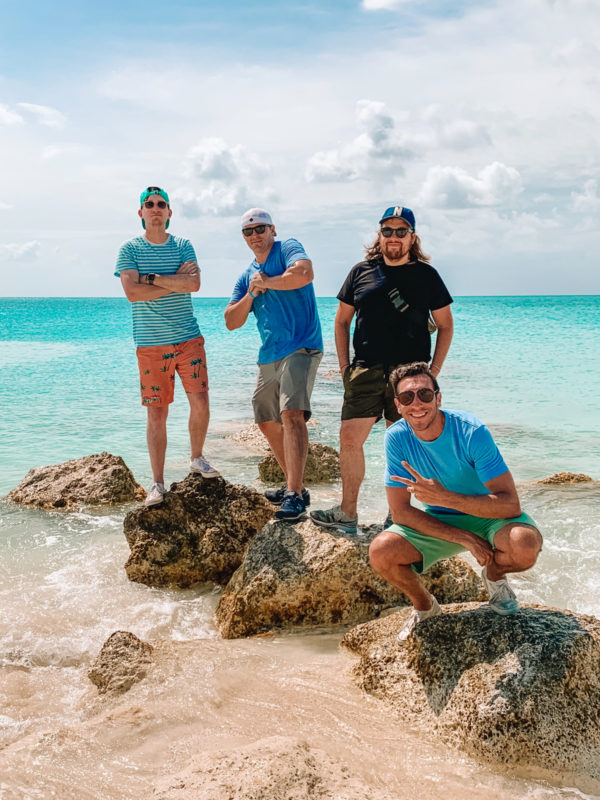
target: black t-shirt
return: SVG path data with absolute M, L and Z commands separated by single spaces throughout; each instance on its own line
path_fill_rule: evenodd
M 357 263 L 350 271 L 337 297 L 340 301 L 355 307 L 357 316 L 353 340 L 355 355 L 353 363 L 367 366 L 378 364 L 389 366 L 417 361 L 429 361 L 431 353 L 431 340 L 427 324 L 430 310 L 436 310 L 452 303 L 452 298 L 436 270 L 426 262 L 416 261 L 398 266 L 387 266 L 382 259 Z

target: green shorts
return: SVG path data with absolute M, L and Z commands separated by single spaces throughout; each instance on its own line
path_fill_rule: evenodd
M 378 421 L 383 416 L 389 421 L 394 422 L 401 418 L 394 401 L 393 391 L 389 381 L 390 369 L 386 369 L 383 365 L 374 365 L 372 366 L 349 366 L 345 371 L 343 379 L 345 393 L 341 416 L 342 420 L 375 417 Z
M 420 574 L 427 571 L 433 564 L 440 560 L 451 557 L 467 550 L 460 545 L 433 537 L 415 530 L 409 527 L 396 524 L 392 524 L 386 530 L 400 535 L 412 544 L 423 556 L 422 561 L 411 564 L 414 571 Z M 491 519 L 459 514 L 437 513 L 426 511 L 433 517 L 447 524 L 473 533 L 486 541 L 493 547 L 495 534 L 504 526 L 511 523 L 521 523 L 529 525 L 537 529 L 535 521 L 525 512 L 517 517 L 506 519 Z

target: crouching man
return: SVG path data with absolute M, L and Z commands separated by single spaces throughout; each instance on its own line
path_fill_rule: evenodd
M 483 568 L 482 578 L 490 597 L 489 606 L 500 615 L 517 614 L 520 605 L 506 578 L 507 574 L 527 570 L 535 564 L 542 545 L 542 537 L 533 519 L 522 511 L 513 478 L 490 433 L 482 422 L 467 412 L 442 409 L 438 382 L 425 362 L 399 366 L 390 377 L 396 405 L 403 418 L 387 429 L 385 437 L 386 471 L 385 483 L 393 524 L 373 539 L 370 548 L 370 561 L 373 569 L 410 599 L 415 608 L 397 638 L 405 640 L 418 623 L 441 612 L 438 602 L 424 587 L 419 575 L 425 572 L 437 561 L 468 550 Z M 425 511 L 410 505 L 412 496 L 425 505 Z

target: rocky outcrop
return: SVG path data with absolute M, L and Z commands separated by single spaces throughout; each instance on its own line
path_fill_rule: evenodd
M 204 753 L 195 757 L 182 772 L 160 781 L 153 796 L 156 800 L 188 800 L 192 798 L 206 798 L 212 800 L 313 800 L 384 800 L 385 795 L 367 785 L 331 756 L 301 740 L 282 736 L 275 736 L 248 745 L 219 752 Z
M 117 504 L 144 499 L 146 492 L 135 480 L 133 475 L 121 457 L 102 452 L 59 464 L 39 467 L 30 470 L 20 484 L 8 494 L 8 499 L 25 506 L 29 506 L 46 509 L 69 509 L 92 505 L 106 505 Z
M 270 448 L 267 440 L 256 423 L 253 423 L 248 426 L 231 434 L 229 438 L 233 441 L 244 446 L 251 451 L 263 455 L 270 452 Z
M 309 484 L 332 481 L 340 478 L 339 455 L 335 449 L 329 446 L 316 443 L 310 443 L 308 449 L 308 453 L 304 473 L 304 483 Z M 273 454 L 269 453 L 260 461 L 258 466 L 260 479 L 265 483 L 280 484 L 284 482 L 284 475 L 278 463 Z
M 307 521 L 294 525 L 283 522 L 275 522 L 265 526 L 249 545 L 242 563 L 223 592 L 215 615 L 224 638 L 236 638 L 284 627 L 350 624 L 372 618 L 386 608 L 407 603 L 405 597 L 375 574 L 368 563 L 368 539 L 333 534 Z M 428 586 L 441 603 L 478 599 L 482 590 L 479 579 L 466 563 L 458 558 L 439 563 L 427 576 Z
M 136 683 L 143 679 L 146 675 L 148 667 L 152 662 L 153 647 L 128 631 L 116 631 L 106 641 L 88 673 L 88 677 L 97 688 L 99 694 L 117 694 L 126 692 Z
M 147 585 L 187 587 L 195 583 L 210 582 L 225 584 L 240 564 L 244 550 L 249 540 L 273 516 L 273 508 L 261 494 L 246 486 L 230 484 L 222 478 L 206 479 L 190 473 L 182 482 L 172 484 L 162 504 L 148 508 L 139 508 L 126 515 L 124 522 L 124 532 L 131 550 L 125 569 L 130 579 Z
M 587 475 L 581 473 L 559 472 L 539 480 L 537 483 L 545 485 L 559 485 L 579 483 L 592 482 L 593 479 Z
M 364 690 L 388 702 L 401 718 L 441 737 L 448 744 L 488 761 L 532 766 L 579 773 L 600 780 L 600 621 L 594 618 L 537 606 L 524 607 L 516 616 L 499 617 L 486 606 L 472 604 L 445 606 L 443 615 L 421 622 L 405 643 L 397 643 L 397 633 L 409 611 L 403 611 L 360 626 L 347 633 L 341 644 L 361 658 L 354 670 L 356 681 Z

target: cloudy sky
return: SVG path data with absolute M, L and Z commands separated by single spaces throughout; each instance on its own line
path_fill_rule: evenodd
M 112 272 L 119 244 L 142 231 L 136 214 L 139 191 L 150 183 L 164 186 L 171 194 L 174 215 L 171 231 L 191 238 L 203 270 L 203 294 L 225 296 L 251 256 L 239 232 L 239 216 L 249 205 L 267 206 L 275 218 L 279 236 L 300 238 L 314 261 L 318 295 L 334 295 L 373 234 L 383 208 L 395 204 L 413 207 L 424 246 L 453 294 L 600 294 L 600 18 L 597 0 L 324 0 L 304 2 L 173 0 L 170 4 L 153 0 L 76 0 L 0 2 L 0 266 L 3 295 L 117 296 L 122 291 Z

